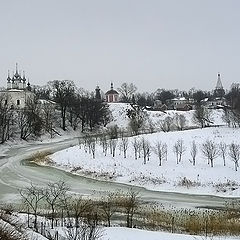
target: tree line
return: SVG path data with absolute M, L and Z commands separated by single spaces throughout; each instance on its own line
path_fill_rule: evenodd
M 16 134 L 20 139 L 26 140 L 32 137 L 38 137 L 45 133 L 49 133 L 51 137 L 60 133 L 56 130 L 61 127 L 64 132 L 69 126 L 74 130 L 80 129 L 83 133 L 86 129 L 92 131 L 99 126 L 104 126 L 109 122 L 111 115 L 107 104 L 98 100 L 92 95 L 77 88 L 72 81 L 60 81 L 56 80 L 48 83 L 48 88 L 38 88 L 34 90 L 36 98 L 27 100 L 25 107 L 22 109 L 13 108 L 6 104 L 7 96 L 1 95 L 0 102 L 0 143 L 3 143 L 12 137 L 16 138 Z M 45 99 L 40 101 L 39 99 Z
M 106 192 L 101 196 L 95 200 L 81 195 L 74 195 L 70 194 L 70 187 L 63 181 L 56 182 L 50 182 L 44 187 L 39 187 L 33 184 L 26 188 L 20 189 L 20 193 L 23 205 L 23 209 L 27 214 L 27 226 L 32 228 L 46 237 L 52 232 L 49 230 L 59 226 L 67 228 L 66 236 L 68 240 L 79 239 L 84 239 L 93 240 L 98 239 L 100 232 L 100 226 L 104 225 L 109 227 L 112 226 L 113 220 L 117 215 L 121 215 L 120 219 L 124 221 L 127 227 L 132 228 L 134 225 L 134 217 L 141 204 L 139 193 L 131 189 L 125 192 L 120 191 L 112 192 Z M 45 217 L 46 221 L 49 218 L 50 224 L 48 231 L 46 231 L 46 224 L 43 224 L 40 215 Z M 33 221 L 31 221 L 31 216 L 33 216 Z
M 233 200 L 229 201 L 220 209 L 191 209 L 168 207 L 152 202 L 144 203 L 141 199 L 140 193 L 129 188 L 126 192 L 119 191 L 111 192 L 104 192 L 101 196 L 91 198 L 81 195 L 70 195 L 70 188 L 64 181 L 50 182 L 46 186 L 40 187 L 33 184 L 20 190 L 22 205 L 20 212 L 27 215 L 24 223 L 17 220 L 16 210 L 10 205 L 4 205 L 0 207 L 0 238 L 12 240 L 30 239 L 30 235 L 25 233 L 30 228 L 50 240 L 62 239 L 58 233 L 59 229 L 66 240 L 98 240 L 104 233 L 102 229 L 105 226 L 110 227 L 115 225 L 120 226 L 134 227 L 142 229 L 166 231 L 174 233 L 187 233 L 207 236 L 220 235 L 226 236 L 230 234 L 239 235 L 239 200 Z M 53 192 L 53 197 L 48 194 Z
M 129 152 L 134 153 L 135 160 L 142 158 L 143 160 L 143 164 L 147 164 L 149 162 L 152 155 L 153 154 L 158 157 L 159 162 L 159 166 L 162 166 L 163 161 L 167 162 L 169 152 L 174 153 L 176 160 L 176 164 L 179 164 L 182 160 L 187 150 L 187 147 L 183 139 L 178 139 L 173 145 L 171 150 L 165 141 L 157 140 L 153 143 L 152 143 L 144 137 L 135 137 L 131 138 L 124 136 L 124 132 L 120 130 L 116 127 L 110 127 L 106 132 L 96 136 L 85 135 L 83 138 L 79 138 L 79 147 L 87 153 L 91 154 L 93 159 L 97 158 L 96 157 L 96 151 L 102 149 L 102 152 L 106 157 L 109 153 L 112 157 L 116 157 L 116 151 L 125 158 L 127 158 Z M 207 159 L 207 164 L 214 168 L 214 163 L 216 158 L 221 157 L 223 162 L 223 166 L 226 166 L 226 158 L 230 159 L 234 164 L 235 171 L 237 171 L 239 166 L 240 154 L 240 144 L 233 141 L 232 143 L 228 144 L 224 142 L 217 143 L 212 140 L 207 139 L 202 144 L 198 144 L 193 140 L 188 148 L 189 149 L 190 157 L 189 161 L 190 161 L 194 167 L 197 163 L 198 154 L 201 154 L 201 158 Z

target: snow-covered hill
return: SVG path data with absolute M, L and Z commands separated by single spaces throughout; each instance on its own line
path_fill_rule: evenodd
M 169 117 L 173 118 L 177 115 L 183 115 L 186 119 L 186 127 L 189 128 L 197 127 L 197 124 L 192 121 L 193 117 L 194 110 L 189 111 L 185 111 L 167 110 L 166 112 L 158 111 L 150 111 L 144 110 L 148 119 L 150 119 L 156 128 L 159 126 L 159 121 L 163 120 L 167 117 Z M 128 109 L 132 109 L 131 105 L 127 103 L 110 103 L 109 106 L 109 110 L 111 111 L 113 119 L 109 125 L 114 125 L 115 123 L 118 127 L 123 128 L 127 128 L 129 123 L 129 119 L 126 114 Z M 222 119 L 223 114 L 223 110 L 219 109 L 215 109 L 217 110 L 211 110 L 211 121 L 214 123 L 211 125 L 225 125 L 225 124 Z
M 240 177 L 239 172 L 234 171 L 234 164 L 227 155 L 226 166 L 223 166 L 223 159 L 219 155 L 214 162 L 214 167 L 210 167 L 207 161 L 204 157 L 201 151 L 202 144 L 207 140 L 211 140 L 217 144 L 224 141 L 227 145 L 239 139 L 240 129 L 234 129 L 226 127 L 211 127 L 211 128 L 187 130 L 183 131 L 163 132 L 138 136 L 129 138 L 128 143 L 127 158 L 124 158 L 122 152 L 120 153 L 121 140 L 118 140 L 118 146 L 116 152 L 116 156 L 113 158 L 108 149 L 107 156 L 103 153 L 101 145 L 97 144 L 95 158 L 94 160 L 91 153 L 85 152 L 83 147 L 76 146 L 63 150 L 52 155 L 51 157 L 57 167 L 79 174 L 102 179 L 143 186 L 155 190 L 164 190 L 195 193 L 207 193 L 223 195 L 240 195 L 240 191 L 239 187 Z M 151 146 L 150 160 L 144 164 L 142 152 L 141 157 L 136 160 L 134 155 L 133 142 L 136 137 L 140 142 L 144 138 Z M 162 166 L 159 166 L 159 162 L 158 157 L 154 151 L 155 146 L 158 141 L 167 144 L 168 152 L 167 160 L 163 161 Z M 186 150 L 182 158 L 181 162 L 177 164 L 175 154 L 173 150 L 174 145 L 178 139 L 182 139 Z M 198 149 L 196 160 L 196 166 L 194 166 L 191 160 L 190 149 L 193 139 Z

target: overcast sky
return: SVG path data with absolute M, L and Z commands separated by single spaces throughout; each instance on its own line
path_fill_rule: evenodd
M 209 90 L 215 87 L 217 79 L 217 72 L 221 73 L 223 86 L 229 89 L 231 82 L 240 82 L 240 0 L 87 0 L 83 1 L 79 0 L 0 0 L 0 86 L 6 86 L 7 70 L 13 71 L 17 61 L 20 69 L 25 70 L 32 84 L 45 85 L 49 80 L 60 79 L 74 80 L 77 85 L 92 91 L 98 83 L 102 90 L 108 90 L 111 80 L 116 88 L 124 82 L 134 83 L 140 91 L 153 91 L 158 88 L 164 88 L 168 89 L 177 88 L 187 90 L 193 87 L 198 89 Z

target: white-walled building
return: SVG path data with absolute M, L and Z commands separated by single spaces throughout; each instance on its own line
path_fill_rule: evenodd
M 18 108 L 20 109 L 25 107 L 28 100 L 29 100 L 34 98 L 34 94 L 35 93 L 31 92 L 31 87 L 29 81 L 27 82 L 24 71 L 22 77 L 18 70 L 18 67 L 16 63 L 16 70 L 12 77 L 11 78 L 9 72 L 8 71 L 7 84 L 7 89 L 5 90 L 0 91 L 0 95 L 1 101 L 4 101 L 4 104 L 11 106 L 11 108 Z

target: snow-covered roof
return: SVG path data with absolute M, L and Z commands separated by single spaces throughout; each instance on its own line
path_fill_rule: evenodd
M 202 102 L 206 102 L 210 99 L 209 98 L 205 98 L 200 101 Z
M 25 90 L 21 89 L 10 89 L 5 92 L 23 92 Z
M 188 100 L 184 97 L 180 97 L 176 98 L 173 98 L 172 101 L 184 101 Z
M 56 102 L 50 100 L 42 99 L 38 99 L 38 102 L 41 104 L 56 104 Z

